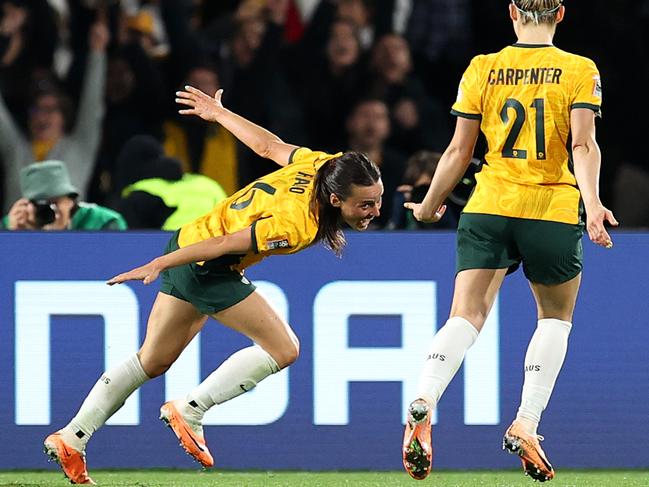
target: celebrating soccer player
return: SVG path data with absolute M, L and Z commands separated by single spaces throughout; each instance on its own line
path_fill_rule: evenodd
M 483 170 L 477 175 L 477 185 L 460 219 L 457 240 L 457 273 L 450 318 L 434 337 L 420 379 L 418 397 L 410 406 L 403 443 L 403 463 L 410 476 L 421 480 L 429 474 L 432 462 L 431 413 L 482 328 L 506 274 L 522 265 L 537 304 L 538 323 L 525 355 L 522 400 L 515 419 L 504 435 L 503 448 L 520 456 L 525 472 L 537 481 L 552 480 L 555 472 L 540 446 L 537 428 L 564 360 L 582 271 L 582 209 L 586 211 L 586 228 L 591 241 L 608 249 L 614 245 L 603 223 L 618 225 L 612 213 L 603 206 L 597 193 L 601 154 L 595 138 L 595 118 L 600 115 L 601 87 L 598 70 L 591 60 L 558 49 L 552 43 L 557 25 L 566 15 L 561 0 L 513 0 L 508 10 L 519 42 L 497 53 L 475 57 L 464 74 L 452 113 L 458 117 L 453 139 L 441 159 L 425 199 L 421 204 L 406 203 L 418 221 L 437 222 L 445 211 L 443 201 L 463 175 L 471 159 L 480 130 L 489 142 Z
M 342 227 L 344 223 L 357 230 L 365 230 L 380 211 L 383 189 L 378 167 L 364 155 L 357 152 L 329 154 L 287 144 L 271 133 L 223 107 L 220 89 L 213 98 L 193 87 L 178 92 L 176 102 L 184 106 L 180 113 L 219 123 L 259 155 L 272 160 L 284 167 L 250 184 L 217 205 L 211 212 L 182 227 L 169 241 L 165 254 L 140 267 L 114 277 L 107 282 L 111 285 L 141 279 L 146 285 L 161 277 L 160 291 L 150 313 L 145 340 L 138 352 L 101 376 L 88 395 L 76 416 L 63 429 L 45 438 L 45 451 L 62 466 L 65 475 L 74 483 L 93 484 L 86 467 L 85 447 L 92 434 L 105 423 L 144 382 L 165 373 L 196 334 L 201 330 L 209 316 L 250 338 L 255 344 L 235 353 L 184 398 L 165 403 L 161 408 L 161 417 L 173 430 L 185 450 L 204 467 L 212 467 L 213 461 L 203 435 L 202 418 L 206 411 L 254 388 L 260 381 L 293 363 L 298 358 L 299 342 L 291 328 L 243 275 L 244 269 L 270 255 L 295 253 L 320 241 L 339 255 L 345 243 Z

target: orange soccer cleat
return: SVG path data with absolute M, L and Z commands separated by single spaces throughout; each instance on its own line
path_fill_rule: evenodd
M 160 412 L 161 414 L 160 419 L 164 421 L 173 431 L 180 441 L 180 445 L 185 451 L 205 468 L 213 467 L 214 463 L 213 458 L 206 445 L 203 434 L 202 425 L 199 423 L 189 422 L 183 417 L 173 400 L 162 405 Z
M 404 468 L 413 479 L 420 480 L 425 479 L 430 473 L 432 465 L 431 422 L 431 409 L 427 402 L 422 399 L 417 399 L 410 405 L 404 434 L 402 454 Z
M 88 475 L 85 458 L 85 453 L 77 450 L 65 443 L 62 438 L 59 431 L 48 436 L 44 442 L 44 452 L 50 457 L 50 461 L 53 460 L 59 464 L 65 475 L 73 484 L 79 484 L 96 485 L 94 481 Z
M 544 482 L 553 479 L 555 474 L 552 466 L 546 456 L 540 445 L 539 440 L 543 440 L 543 436 L 528 434 L 520 424 L 515 421 L 508 429 L 503 438 L 503 448 L 510 453 L 518 455 L 521 459 L 525 474 L 537 481 Z

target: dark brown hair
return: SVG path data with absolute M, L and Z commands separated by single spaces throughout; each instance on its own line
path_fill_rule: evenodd
M 352 192 L 352 185 L 365 186 L 370 186 L 378 182 L 381 176 L 379 168 L 364 154 L 359 152 L 347 152 L 340 156 L 329 160 L 318 170 L 314 182 L 314 189 L 310 204 L 310 210 L 317 222 L 318 228 L 314 243 L 323 241 L 326 248 L 330 249 L 339 257 L 346 242 L 342 230 L 342 223 L 340 209 L 331 205 L 330 198 L 331 194 L 335 194 L 342 201 L 346 200 Z
M 436 152 L 423 150 L 415 153 L 408 159 L 402 182 L 409 185 L 415 185 L 422 174 L 426 174 L 432 177 L 443 154 Z

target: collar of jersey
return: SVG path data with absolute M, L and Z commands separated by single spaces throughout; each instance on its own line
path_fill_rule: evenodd
M 553 44 L 533 44 L 519 43 L 515 43 L 511 46 L 513 47 L 528 48 L 537 48 L 554 47 Z

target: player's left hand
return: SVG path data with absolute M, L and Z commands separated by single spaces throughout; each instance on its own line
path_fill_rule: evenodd
M 107 281 L 108 285 L 120 284 L 127 281 L 136 280 L 142 280 L 145 285 L 149 284 L 157 278 L 162 269 L 155 260 L 149 263 L 113 277 Z
M 421 203 L 406 202 L 404 205 L 405 208 L 413 211 L 413 215 L 416 220 L 425 223 L 434 223 L 439 221 L 443 216 L 447 208 L 447 205 L 441 205 L 436 212 L 431 215 L 429 212 L 425 212 Z
M 587 227 L 586 227 L 589 237 L 593 243 L 609 249 L 613 247 L 613 243 L 611 237 L 605 228 L 604 223 L 607 222 L 614 227 L 619 225 L 612 212 L 602 205 L 598 204 L 592 207 L 586 208 L 587 218 Z

